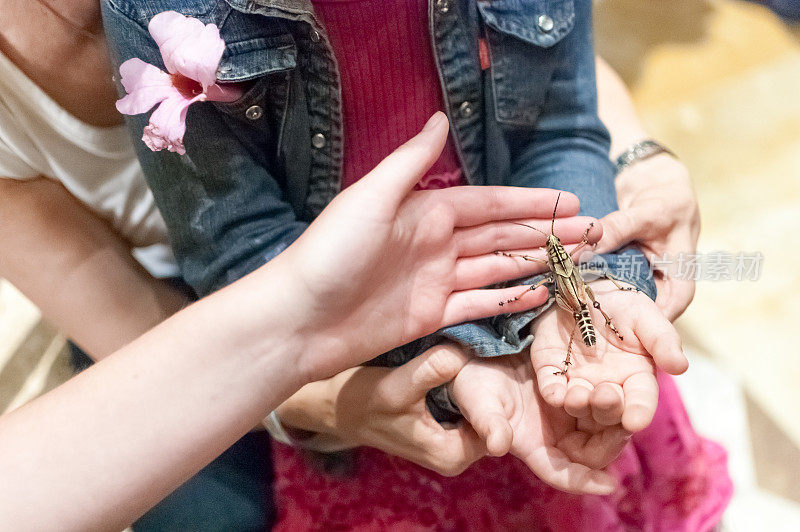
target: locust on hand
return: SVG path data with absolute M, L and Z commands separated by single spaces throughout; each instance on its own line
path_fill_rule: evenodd
M 538 282 L 527 286 L 526 290 L 517 296 L 499 303 L 502 306 L 517 301 L 526 293 L 543 285 L 552 284 L 555 300 L 558 306 L 572 315 L 575 322 L 571 332 L 563 369 L 554 374 L 565 376 L 571 363 L 572 344 L 576 330 L 580 332 L 581 338 L 586 346 L 590 347 L 596 344 L 596 334 L 590 311 L 590 305 L 599 311 L 605 320 L 605 325 L 622 341 L 623 337 L 614 324 L 611 317 L 603 310 L 593 291 L 582 277 L 582 273 L 597 278 L 609 279 L 618 289 L 626 291 L 637 289 L 630 287 L 623 287 L 607 271 L 591 270 L 582 270 L 573 262 L 573 257 L 589 244 L 589 234 L 595 223 L 591 222 L 584 233 L 581 241 L 571 252 L 567 252 L 554 230 L 556 214 L 560 197 L 559 193 L 554 208 L 550 235 L 528 224 L 517 223 L 545 235 L 547 239 L 545 247 L 546 259 L 524 254 L 518 254 L 500 251 L 495 251 L 496 255 L 543 263 L 548 265 L 550 273 Z

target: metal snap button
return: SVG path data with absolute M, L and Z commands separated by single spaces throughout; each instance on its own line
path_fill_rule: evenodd
M 320 133 L 318 133 L 312 136 L 312 146 L 315 148 L 319 149 L 323 148 L 326 144 L 326 139 L 324 135 Z
M 450 5 L 449 0 L 437 0 L 436 4 L 437 8 L 440 12 L 441 13 L 446 13 L 450 10 Z
M 469 102 L 465 101 L 459 106 L 459 110 L 462 116 L 466 118 L 467 117 L 471 116 L 473 112 L 473 108 Z
M 542 15 L 538 16 L 537 22 L 537 26 L 541 31 L 545 33 L 549 33 L 554 27 L 554 22 L 552 18 L 547 15 Z
M 311 31 L 310 37 L 313 42 L 319 42 L 321 39 L 321 37 L 318 31 L 314 30 Z
M 263 116 L 263 110 L 259 105 L 254 105 L 250 107 L 245 111 L 245 116 L 250 120 L 257 120 Z

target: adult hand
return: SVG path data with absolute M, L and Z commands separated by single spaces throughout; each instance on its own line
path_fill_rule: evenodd
M 482 440 L 467 423 L 447 430 L 432 417 L 426 406 L 425 397 L 429 390 L 453 379 L 467 362 L 468 356 L 455 346 L 444 344 L 434 347 L 402 366 L 395 368 L 361 367 L 354 370 L 338 390 L 335 407 L 333 434 L 355 446 L 369 446 L 406 459 L 446 476 L 453 476 L 460 473 L 476 460 L 486 455 L 486 449 Z
M 629 433 L 619 426 L 608 427 L 579 421 L 565 412 L 563 408 L 551 406 L 544 402 L 537 390 L 531 366 L 524 356 L 517 355 L 488 359 L 472 359 L 454 380 L 452 387 L 454 398 L 466 418 L 485 440 L 490 454 L 497 456 L 510 452 L 522 460 L 541 480 L 558 489 L 579 494 L 609 494 L 616 483 L 611 476 L 600 470 L 617 457 L 628 441 Z
M 599 311 L 590 307 L 596 334 L 596 344 L 590 348 L 585 345 L 578 331 L 573 316 L 559 308 L 549 309 L 533 323 L 534 342 L 531 348 L 531 356 L 540 392 L 547 403 L 556 407 L 563 406 L 567 413 L 577 418 L 592 418 L 601 425 L 612 426 L 621 422 L 625 429 L 632 432 L 641 430 L 650 424 L 657 406 L 658 388 L 655 376 L 656 366 L 671 374 L 679 374 L 686 370 L 688 363 L 682 351 L 680 338 L 676 330 L 648 297 L 641 293 L 620 290 L 608 280 L 590 283 L 603 311 L 610 316 L 622 339 L 608 327 Z M 571 342 L 571 363 L 566 374 L 561 373 Z
M 698 205 L 686 167 L 671 155 L 662 154 L 637 163 L 621 172 L 616 181 L 619 210 L 611 213 L 600 220 L 605 231 L 595 251 L 599 253 L 609 252 L 635 241 L 650 260 L 666 259 L 675 263 L 682 254 L 695 254 L 700 230 L 700 217 Z M 695 280 L 675 277 L 675 268 L 667 268 L 665 272 L 654 271 L 658 294 L 656 304 L 671 322 L 682 313 L 692 300 L 695 289 Z
M 302 350 L 298 367 L 309 381 L 318 380 L 360 363 L 373 355 L 450 325 L 503 312 L 518 312 L 540 305 L 546 296 L 545 290 L 528 293 L 521 300 L 501 308 L 497 303 L 518 295 L 518 288 L 483 290 L 477 288 L 535 271 L 540 265 L 518 261 L 503 261 L 493 255 L 500 240 L 507 249 L 521 249 L 532 245 L 535 232 L 508 221 L 550 218 L 557 191 L 503 187 L 456 187 L 442 190 L 412 191 L 413 186 L 438 157 L 446 141 L 448 127 L 445 115 L 437 112 L 420 133 L 381 162 L 372 172 L 340 194 L 294 244 L 269 264 L 285 278 L 284 286 L 276 287 L 285 303 L 280 311 L 305 329 L 314 348 Z M 575 195 L 562 193 L 557 217 L 576 215 L 579 203 Z

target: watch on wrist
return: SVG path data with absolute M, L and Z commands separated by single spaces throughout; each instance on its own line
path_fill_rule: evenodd
M 628 167 L 638 162 L 662 153 L 668 154 L 674 157 L 677 157 L 672 151 L 656 141 L 652 139 L 645 139 L 634 144 L 627 149 L 620 155 L 616 159 L 614 163 L 618 174 Z

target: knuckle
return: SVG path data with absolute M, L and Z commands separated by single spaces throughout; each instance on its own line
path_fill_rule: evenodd
M 433 438 L 431 441 L 432 446 L 427 449 L 427 460 L 433 470 L 444 476 L 451 477 L 459 475 L 469 466 L 471 462 L 459 452 L 455 451 L 445 444 L 444 438 Z
M 440 463 L 437 468 L 437 472 L 442 475 L 448 477 L 453 477 L 457 476 L 463 472 L 466 468 L 466 466 L 457 462 L 449 461 L 443 464 Z
M 372 403 L 384 406 L 380 409 L 387 409 L 391 411 L 398 411 L 402 410 L 405 401 L 401 398 L 399 394 L 395 393 L 387 386 L 378 386 L 373 392 L 372 399 L 368 400 L 367 404 Z
M 462 368 L 465 361 L 463 356 L 458 348 L 449 344 L 441 344 L 435 348 L 436 350 L 428 360 L 428 364 L 431 372 L 434 376 L 445 378 L 449 380 L 454 377 Z

